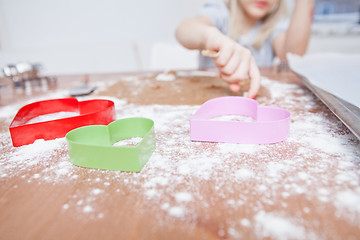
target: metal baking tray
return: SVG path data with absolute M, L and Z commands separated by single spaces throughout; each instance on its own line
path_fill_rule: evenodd
M 338 119 L 342 121 L 345 126 L 360 140 L 360 108 L 320 88 L 314 85 L 304 76 L 295 72 L 293 72 L 301 78 L 306 87 L 314 93 L 332 112 Z

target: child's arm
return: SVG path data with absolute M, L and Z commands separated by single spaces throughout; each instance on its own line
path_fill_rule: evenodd
M 199 16 L 197 17 L 187 18 L 182 21 L 177 28 L 175 34 L 177 39 L 185 48 L 192 49 L 197 49 L 201 50 L 206 49 L 207 32 L 212 31 L 211 28 L 216 28 L 213 27 L 210 19 L 204 16 Z
M 211 20 L 205 16 L 197 16 L 199 17 L 189 18 L 182 21 L 176 30 L 176 38 L 183 46 L 189 49 L 210 50 L 220 52 L 217 56 L 213 58 L 215 64 L 220 72 L 220 77 L 229 84 L 229 88 L 234 92 L 238 92 L 240 89 L 239 83 L 247 78 L 251 78 L 249 93 L 248 91 L 248 96 L 252 98 L 256 95 L 260 87 L 260 79 L 261 79 L 259 70 L 249 50 L 235 42 L 235 41 L 221 33 L 217 28 L 213 26 Z
M 284 33 L 280 34 L 274 39 L 273 43 L 273 47 L 276 55 L 282 60 L 286 60 L 286 53 L 291 52 L 300 55 L 305 55 L 311 34 L 311 28 L 313 11 L 315 0 L 296 0 L 295 4 L 291 18 L 288 30 Z

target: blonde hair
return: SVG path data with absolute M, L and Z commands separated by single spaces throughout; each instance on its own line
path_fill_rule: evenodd
M 280 18 L 282 16 L 286 15 L 286 4 L 284 0 L 279 0 L 278 4 L 274 8 L 271 12 L 262 19 L 262 25 L 254 42 L 252 46 L 256 49 L 260 48 L 267 39 L 271 34 Z M 228 7 L 230 13 L 229 30 L 228 34 L 232 39 L 237 40 L 241 32 L 241 24 L 244 18 L 244 14 L 242 8 L 238 3 L 238 0 L 224 0 L 225 5 Z

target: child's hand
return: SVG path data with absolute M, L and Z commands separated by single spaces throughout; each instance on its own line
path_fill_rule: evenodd
M 223 34 L 215 28 L 208 31 L 207 37 L 206 48 L 209 50 L 217 51 L 218 53 L 213 59 L 216 65 L 220 72 L 220 76 L 224 81 L 228 83 L 231 91 L 236 92 L 240 91 L 240 87 L 239 83 L 247 79 L 250 79 L 250 88 L 248 93 L 248 97 L 254 98 L 258 91 L 260 87 L 260 78 L 261 80 L 260 72 L 249 50 Z

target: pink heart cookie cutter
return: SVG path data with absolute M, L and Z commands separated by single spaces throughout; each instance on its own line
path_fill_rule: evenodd
M 61 99 L 55 99 L 35 102 L 24 106 L 17 113 L 9 127 L 10 133 L 14 147 L 30 144 L 39 139 L 49 140 L 64 137 L 69 131 L 79 127 L 90 125 L 106 125 L 115 120 L 115 110 L 114 103 L 108 100 L 98 99 L 83 101 L 79 101 L 75 98 L 65 98 Z M 74 112 L 80 114 L 76 116 L 28 124 L 27 122 L 32 119 L 39 116 L 49 114 L 56 113 L 59 112 Z
M 258 106 L 257 101 L 249 98 L 230 96 L 211 99 L 204 103 L 190 119 L 190 137 L 192 141 L 217 142 L 221 142 L 247 144 L 269 144 L 283 141 L 288 138 L 290 129 L 290 112 L 281 108 L 270 106 Z M 238 115 L 250 117 L 255 120 L 252 122 L 228 121 L 211 120 L 213 118 L 225 115 Z

